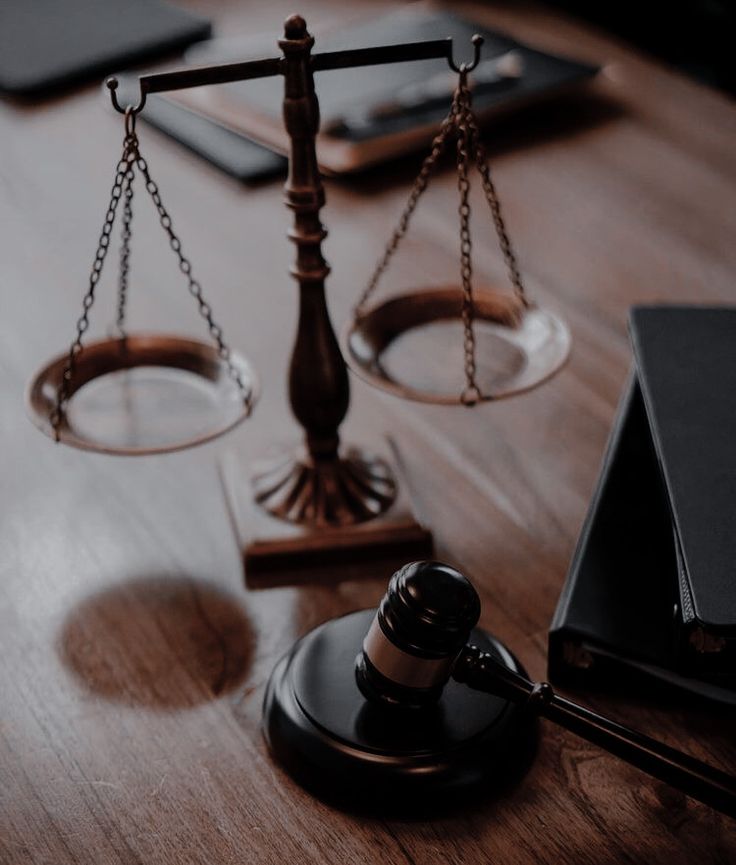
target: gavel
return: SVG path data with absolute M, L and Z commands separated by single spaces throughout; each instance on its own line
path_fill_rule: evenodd
M 498 639 L 476 627 L 482 609 L 478 595 L 468 579 L 452 567 L 438 562 L 413 562 L 396 571 L 377 610 L 361 610 L 326 622 L 302 637 L 274 668 L 264 696 L 263 730 L 272 753 L 297 780 L 319 796 L 342 804 L 354 799 L 372 806 L 396 808 L 423 800 L 433 804 L 455 802 L 463 792 L 499 789 L 506 774 L 525 770 L 537 736 L 536 717 L 547 718 L 688 795 L 732 817 L 736 816 L 736 777 L 557 695 L 549 684 L 529 681 L 519 660 Z
M 355 674 L 358 686 L 366 699 L 389 710 L 423 712 L 437 702 L 450 679 L 516 703 L 576 734 L 690 796 L 730 816 L 736 816 L 736 778 L 697 759 L 557 695 L 548 683 L 533 682 L 492 655 L 466 642 L 480 615 L 480 598 L 469 580 L 454 568 L 438 562 L 414 562 L 396 571 L 375 615 L 356 662 Z

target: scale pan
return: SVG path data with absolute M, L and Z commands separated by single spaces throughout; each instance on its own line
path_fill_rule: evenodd
M 423 402 L 448 405 L 463 404 L 462 395 L 466 385 L 464 371 L 464 334 L 461 314 L 462 292 L 456 285 L 397 296 L 373 308 L 351 323 L 342 334 L 342 347 L 348 364 L 357 375 L 374 385 L 401 397 Z M 482 400 L 494 400 L 527 391 L 548 379 L 564 364 L 570 349 L 570 334 L 564 322 L 548 311 L 535 307 L 526 309 L 515 296 L 488 290 L 477 290 L 473 292 L 476 377 Z
M 227 432 L 248 417 L 257 397 L 258 383 L 252 367 L 242 356 L 232 353 L 230 359 L 250 394 L 249 406 L 214 346 L 191 339 L 162 334 L 135 334 L 126 337 L 99 341 L 85 345 L 78 357 L 64 417 L 59 428 L 59 441 L 84 450 L 117 455 L 143 455 L 175 451 L 201 444 Z M 49 418 L 56 404 L 58 388 L 68 357 L 66 353 L 56 358 L 37 373 L 27 388 L 26 401 L 31 420 L 45 433 L 54 439 L 54 431 Z

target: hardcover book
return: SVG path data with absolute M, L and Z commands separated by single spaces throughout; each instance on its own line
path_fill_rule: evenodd
M 593 680 L 598 674 L 619 673 L 633 667 L 645 673 L 718 699 L 736 703 L 736 308 L 656 306 L 634 308 L 630 322 L 635 364 L 614 424 L 599 480 L 549 633 L 549 673 L 554 681 Z

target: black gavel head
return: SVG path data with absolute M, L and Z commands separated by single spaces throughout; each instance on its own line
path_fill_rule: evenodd
M 363 644 L 363 648 L 356 661 L 356 677 L 359 688 L 365 697 L 373 702 L 404 708 L 421 708 L 436 702 L 451 674 L 455 660 L 466 644 L 468 638 L 480 615 L 480 600 L 471 583 L 454 568 L 439 562 L 414 562 L 403 567 L 394 574 Z

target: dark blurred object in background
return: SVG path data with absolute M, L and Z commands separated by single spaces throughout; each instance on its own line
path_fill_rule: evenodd
M 94 80 L 120 68 L 155 59 L 209 36 L 212 28 L 207 20 L 157 0 L 23 0 L 0 0 L 0 92 L 28 98 L 40 98 L 81 81 Z
M 340 75 L 317 75 L 321 122 L 317 148 L 321 169 L 338 174 L 356 172 L 429 146 L 448 110 L 456 80 L 443 57 L 434 59 L 341 70 Z M 335 25 L 326 32 L 315 31 L 319 52 L 453 37 L 460 51 L 467 50 L 474 32 L 484 37 L 480 67 L 473 74 L 473 107 L 483 124 L 514 110 L 534 110 L 540 104 L 581 87 L 597 73 L 597 67 L 571 58 L 544 53 L 473 21 L 422 3 L 412 3 Z M 177 103 L 283 153 L 289 148 L 282 117 L 283 83 L 272 76 L 258 80 L 227 83 L 220 88 L 191 88 L 170 94 Z M 229 38 L 199 44 L 186 52 L 186 60 L 196 65 L 234 62 L 270 55 L 269 36 L 265 45 Z
M 733 46 L 736 35 L 736 4 L 731 0 L 651 0 L 645 3 L 628 0 L 603 0 L 593 3 L 588 0 L 551 0 L 556 5 L 565 8 L 578 16 L 622 37 L 706 83 L 736 96 L 736 51 Z

